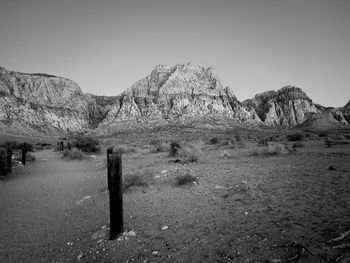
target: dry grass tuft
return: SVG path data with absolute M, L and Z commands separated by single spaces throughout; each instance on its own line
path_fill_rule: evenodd
M 67 150 L 62 151 L 62 158 L 70 160 L 82 160 L 86 158 L 86 156 L 82 151 L 75 147 L 70 150 L 65 149 Z
M 198 181 L 196 177 L 191 174 L 190 172 L 186 172 L 186 173 L 182 175 L 177 175 L 179 176 L 175 177 L 175 182 L 176 180 L 175 185 L 177 186 L 181 186 L 196 182 Z
M 134 173 L 136 174 L 130 174 L 123 178 L 123 185 L 122 183 L 123 192 L 125 192 L 132 191 L 130 190 L 134 187 L 145 187 L 149 186 L 149 182 L 148 181 L 149 177 L 149 173 L 144 174 L 138 173 Z

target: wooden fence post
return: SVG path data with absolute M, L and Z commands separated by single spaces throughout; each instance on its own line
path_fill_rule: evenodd
M 27 143 L 25 143 L 23 144 L 22 153 L 22 164 L 25 165 L 26 163 L 26 159 L 25 155 L 26 157 L 27 147 Z
M 61 150 L 64 150 L 64 142 L 62 140 L 60 143 Z
M 108 167 L 107 171 L 108 175 L 108 185 L 110 204 L 110 240 L 115 239 L 118 235 L 122 233 L 123 229 L 123 210 L 122 187 L 122 161 L 121 154 L 112 154 L 114 153 L 106 155 L 108 156 Z
M 9 173 L 12 173 L 12 149 L 9 147 L 7 150 L 7 164 Z

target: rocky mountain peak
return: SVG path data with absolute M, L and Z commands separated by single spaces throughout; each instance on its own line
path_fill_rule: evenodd
M 224 123 L 227 119 L 247 124 L 256 124 L 260 121 L 253 109 L 250 111 L 244 108 L 234 95 L 231 88 L 223 86 L 216 72 L 211 68 L 205 68 L 188 63 L 186 64 L 179 64 L 172 66 L 157 65 L 148 76 L 138 81 L 119 96 L 119 100 L 107 115 L 104 121 L 99 125 L 98 130 L 102 133 L 110 133 L 111 130 L 120 129 L 121 127 L 134 128 L 148 126 L 186 124 L 218 122 Z

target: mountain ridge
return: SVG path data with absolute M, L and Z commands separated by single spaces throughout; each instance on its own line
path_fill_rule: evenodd
M 346 119 L 348 107 L 328 109 L 322 106 L 318 106 L 299 88 L 292 86 L 286 86 L 277 91 L 267 91 L 256 95 L 251 99 L 240 102 L 230 87 L 223 86 L 217 72 L 211 67 L 205 68 L 188 63 L 171 66 L 157 65 L 149 75 L 137 81 L 128 89 L 116 96 L 99 96 L 83 92 L 77 83 L 69 79 L 43 73 L 24 73 L 9 71 L 0 66 L 0 106 L 11 105 L 20 113 L 8 129 L 16 130 L 16 132 L 34 134 L 38 132 L 50 135 L 91 132 L 98 135 L 108 135 L 120 131 L 159 127 L 170 125 L 191 125 L 197 127 L 207 127 L 226 128 L 234 125 L 253 128 L 268 127 L 276 127 L 291 128 L 300 126 L 313 112 L 316 116 L 326 114 L 331 123 L 347 127 L 350 119 Z M 0 130 L 6 130 L 4 112 L 0 113 Z

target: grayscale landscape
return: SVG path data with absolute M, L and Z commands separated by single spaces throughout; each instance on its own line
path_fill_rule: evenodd
M 350 21 L 347 16 L 350 6 L 346 1 L 309 1 L 282 2 L 270 0 L 260 1 L 219 1 L 217 5 L 208 1 L 148 1 L 108 1 L 98 4 L 91 1 L 50 1 L 46 4 L 34 0 L 5 2 L 0 12 L 0 31 L 5 38 L 0 64 L 0 262 L 263 262 L 267 263 L 302 262 L 350 262 L 350 110 L 349 67 Z M 112 195 L 117 193 L 122 200 L 123 212 L 112 210 L 123 219 L 122 231 L 113 239 L 111 217 Z M 121 191 L 115 191 L 110 180 L 121 173 Z M 201 38 L 208 29 L 216 40 Z M 151 30 L 144 34 L 146 25 Z M 21 16 L 14 17 L 16 9 Z

